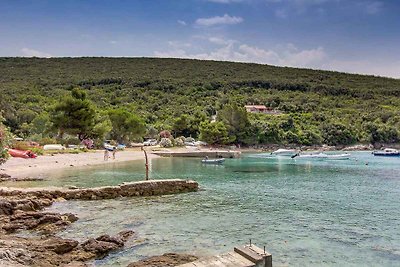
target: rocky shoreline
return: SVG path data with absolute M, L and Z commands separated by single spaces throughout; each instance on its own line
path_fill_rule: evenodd
M 78 220 L 78 217 L 70 213 L 56 213 L 42 211 L 61 198 L 90 200 L 104 198 L 114 198 L 124 196 L 147 196 L 197 191 L 198 185 L 195 181 L 175 180 L 162 180 L 158 181 L 147 181 L 123 184 L 119 186 L 113 187 L 67 189 L 59 188 L 24 189 L 8 188 L 0 188 L 0 266 L 89 266 L 91 260 L 103 258 L 113 251 L 123 248 L 126 241 L 134 236 L 134 232 L 130 230 L 122 231 L 115 236 L 103 235 L 96 238 L 91 238 L 81 243 L 75 240 L 56 237 L 56 233 L 66 228 L 72 223 Z M 133 266 L 159 266 L 164 262 L 164 266 L 176 266 L 170 264 L 191 262 L 197 258 L 189 255 L 166 254 L 152 259 L 136 262 Z

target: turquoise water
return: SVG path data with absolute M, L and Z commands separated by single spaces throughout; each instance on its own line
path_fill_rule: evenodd
M 156 197 L 93 201 L 72 201 L 57 203 L 49 209 L 76 213 L 80 219 L 60 235 L 81 240 L 106 233 L 113 234 L 126 229 L 134 229 L 138 240 L 129 242 L 125 249 L 96 262 L 97 266 L 125 266 L 130 262 L 149 256 L 170 252 L 185 252 L 203 256 L 231 250 L 235 245 L 247 243 L 249 239 L 261 247 L 265 245 L 268 251 L 273 253 L 274 266 L 400 266 L 400 158 L 385 158 L 373 157 L 370 153 L 358 152 L 349 161 L 324 161 L 282 160 L 262 158 L 258 155 L 247 155 L 240 159 L 228 159 L 223 166 L 203 165 L 196 159 L 171 158 L 152 160 L 152 178 L 190 178 L 199 182 L 201 191 L 193 193 Z M 123 181 L 138 180 L 143 177 L 143 161 L 125 164 L 78 170 L 58 174 L 56 179 L 44 183 L 55 185 L 93 186 L 119 183 Z

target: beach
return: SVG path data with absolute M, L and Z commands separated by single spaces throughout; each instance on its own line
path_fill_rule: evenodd
M 112 159 L 111 152 L 108 161 L 104 160 L 104 150 L 98 150 L 84 153 L 74 154 L 59 154 L 38 156 L 36 159 L 10 158 L 6 163 L 0 166 L 0 173 L 5 173 L 16 179 L 31 178 L 39 178 L 48 177 L 53 172 L 64 169 L 97 165 L 111 164 L 119 162 L 123 162 L 137 160 L 144 160 L 144 153 L 138 149 L 131 149 L 123 151 L 118 151 L 116 154 L 116 159 Z M 155 158 L 159 156 L 149 153 L 148 154 L 148 158 Z

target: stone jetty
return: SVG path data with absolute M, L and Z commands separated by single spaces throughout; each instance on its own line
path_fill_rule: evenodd
M 153 180 L 134 182 L 129 182 L 114 186 L 109 186 L 89 188 L 67 188 L 57 187 L 35 188 L 22 188 L 0 187 L 0 195 L 5 197 L 9 196 L 32 197 L 52 199 L 62 198 L 68 200 L 72 200 L 76 199 L 85 200 L 111 199 L 121 197 L 152 196 L 160 195 L 181 193 L 197 191 L 198 189 L 198 183 L 191 180 L 171 179 L 169 180 Z

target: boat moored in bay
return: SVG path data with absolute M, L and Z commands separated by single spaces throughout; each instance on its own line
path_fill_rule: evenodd
M 397 157 L 395 156 L 400 156 L 400 152 L 396 149 L 388 148 L 383 149 L 385 150 L 375 151 L 371 153 L 375 156 L 390 156 L 388 157 L 392 156 Z
M 297 153 L 298 155 L 298 151 L 293 149 L 279 149 L 271 153 L 271 155 L 287 157 L 291 157 L 296 155 Z
M 212 159 L 205 158 L 205 160 L 204 158 L 201 162 L 205 164 L 222 164 L 225 160 L 224 158 Z

